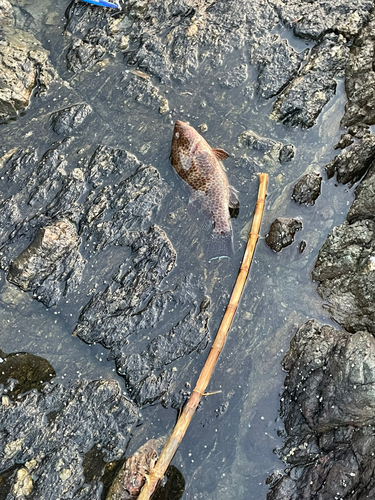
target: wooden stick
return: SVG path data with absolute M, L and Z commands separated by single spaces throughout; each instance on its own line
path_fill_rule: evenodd
M 259 181 L 258 198 L 256 203 L 253 220 L 245 252 L 232 294 L 215 339 L 195 387 L 167 442 L 164 447 L 156 464 L 149 474 L 137 500 L 149 500 L 156 488 L 158 483 L 163 477 L 184 436 L 190 422 L 195 412 L 200 400 L 206 389 L 213 371 L 216 361 L 223 347 L 243 290 L 249 270 L 258 237 L 264 208 L 266 192 L 268 180 L 268 174 L 259 173 Z

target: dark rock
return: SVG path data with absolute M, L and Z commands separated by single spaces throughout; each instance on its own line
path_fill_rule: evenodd
M 63 291 L 62 285 L 69 289 L 69 281 L 79 282 L 84 262 L 78 251 L 80 240 L 73 224 L 64 219 L 39 229 L 33 241 L 11 264 L 7 280 L 17 285 L 24 291 L 31 291 L 48 307 L 57 303 Z
M 247 130 L 241 134 L 238 141 L 239 145 L 244 146 L 250 149 L 254 149 L 256 151 L 263 152 L 268 152 L 279 143 L 274 140 L 266 137 L 262 137 L 257 134 L 251 130 Z
M 41 357 L 25 352 L 7 354 L 0 350 L 0 388 L 0 392 L 4 395 L 14 398 L 33 389 L 40 390 L 45 382 L 50 382 L 55 375 L 55 371 L 48 361 Z
M 335 93 L 337 79 L 343 77 L 349 54 L 348 44 L 367 22 L 372 6 L 371 0 L 357 0 L 354 5 L 347 0 L 337 0 L 333 3 L 326 0 L 321 0 L 313 4 L 294 0 L 290 2 L 268 2 L 240 0 L 198 1 L 182 0 L 177 3 L 161 2 L 157 3 L 140 0 L 122 5 L 122 10 L 113 16 L 105 9 L 99 9 L 81 2 L 71 4 L 67 11 L 66 30 L 73 38 L 67 54 L 68 66 L 73 71 L 88 69 L 101 59 L 120 51 L 125 52 L 127 65 L 136 67 L 165 83 L 174 79 L 187 81 L 197 74 L 202 63 L 206 74 L 224 65 L 229 55 L 249 47 L 251 51 L 251 62 L 259 67 L 258 86 L 260 94 L 266 98 L 281 94 L 274 108 L 273 117 L 295 126 L 311 127 L 324 106 Z M 277 26 L 280 21 L 292 28 L 297 36 L 316 40 L 317 44 L 309 55 L 307 50 L 299 53 L 277 34 L 270 34 L 271 30 Z M 238 63 L 233 68 L 226 67 L 225 76 L 220 76 L 219 81 L 224 88 L 231 89 L 243 84 L 247 80 L 246 56 L 244 52 Z M 309 57 L 307 64 L 302 64 Z
M 319 173 L 313 173 L 309 174 L 306 174 L 298 181 L 294 187 L 292 197 L 293 200 L 301 204 L 311 205 L 310 206 L 314 205 L 316 200 L 319 196 L 321 192 L 321 188 L 322 178 Z
M 142 310 L 141 306 L 155 294 L 161 282 L 171 271 L 175 267 L 176 253 L 165 233 L 158 226 L 153 226 L 148 233 L 141 232 L 132 244 L 132 249 L 136 254 L 132 260 L 132 266 L 125 265 L 120 268 L 113 277 L 113 283 L 102 292 L 94 296 L 81 313 L 75 332 L 81 339 L 88 343 L 101 342 L 107 347 L 125 343 L 126 339 L 142 322 L 147 321 L 144 326 L 153 327 L 166 306 L 168 298 L 161 295 L 154 298 L 158 306 L 152 314 L 148 306 L 141 315 L 135 313 Z M 155 303 L 150 304 L 155 307 Z M 154 316 L 156 312 L 158 316 Z
M 361 139 L 366 135 L 370 134 L 371 133 L 368 125 L 365 125 L 365 124 L 361 122 L 356 124 L 349 127 L 348 128 L 348 133 L 352 135 L 352 136 L 356 138 Z
M 2 0 L 0 7 L 0 43 L 1 47 L 0 56 L 0 122 L 16 116 L 17 112 L 28 107 L 33 90 L 37 85 L 39 94 L 45 92 L 57 75 L 48 60 L 49 52 L 44 49 L 36 38 L 30 33 L 15 28 L 13 13 L 8 0 Z
M 355 39 L 351 48 L 349 63 L 346 70 L 346 91 L 348 99 L 345 110 L 345 113 L 341 123 L 346 127 L 360 123 L 370 125 L 375 124 L 375 70 L 374 66 L 375 22 L 375 14 L 372 13 L 369 24 L 362 30 Z
M 272 116 L 277 120 L 292 126 L 300 126 L 303 128 L 308 128 L 313 126 L 322 109 L 335 93 L 337 84 L 336 79 L 344 76 L 344 72 L 349 56 L 349 49 L 346 45 L 345 40 L 333 34 L 330 34 L 325 36 L 321 42 L 313 48 L 308 62 L 300 71 L 296 79 L 281 93 L 274 106 Z
M 176 254 L 166 234 L 156 226 L 147 229 L 152 216 L 159 207 L 166 191 L 158 172 L 154 167 L 142 164 L 134 155 L 122 150 L 99 146 L 88 160 L 79 160 L 80 168 L 74 168 L 71 159 L 76 153 L 73 139 L 65 139 L 54 144 L 39 160 L 35 152 L 18 150 L 6 157 L 3 166 L 3 217 L 0 224 L 0 262 L 3 269 L 8 271 L 8 280 L 16 284 L 23 290 L 33 292 L 33 297 L 49 306 L 61 302 L 63 297 L 70 302 L 70 311 L 77 315 L 81 313 L 74 333 L 87 343 L 99 342 L 111 351 L 110 356 L 115 359 L 118 372 L 124 376 L 131 395 L 139 405 L 152 403 L 168 393 L 172 382 L 175 378 L 173 368 L 165 368 L 180 358 L 205 348 L 209 336 L 207 304 L 198 310 L 205 294 L 203 287 L 192 279 L 179 276 L 176 280 L 178 284 L 166 289 L 163 281 L 175 267 Z M 87 269 L 95 273 L 95 285 L 79 280 Z M 148 342 L 136 342 L 134 347 L 126 347 L 130 339 L 148 337 Z M 104 290 L 97 284 L 106 283 L 111 275 L 112 279 Z M 106 250 L 104 265 L 101 255 Z M 85 254 L 86 260 L 81 259 L 81 251 Z M 169 318 L 169 310 L 175 311 Z
M 301 255 L 304 251 L 306 247 L 306 245 L 307 245 L 305 240 L 302 240 L 300 243 L 299 248 L 299 252 Z
M 90 472 L 83 469 L 83 456 L 95 445 L 101 448 L 103 459 L 107 462 L 119 459 L 123 454 L 130 436 L 131 430 L 138 420 L 138 411 L 131 401 L 123 395 L 117 382 L 108 380 L 90 382 L 81 380 L 73 382 L 67 387 L 45 385 L 40 393 L 33 391 L 13 402 L 3 396 L 0 408 L 0 470 L 5 471 L 13 468 L 17 470 L 7 497 L 10 500 L 27 496 L 32 499 L 49 498 L 53 500 L 59 500 L 63 498 L 100 499 L 101 485 L 96 478 L 85 485 L 85 474 Z
M 172 4 L 147 2 L 141 0 L 123 6 L 122 11 L 114 18 L 103 9 L 96 9 L 81 3 L 72 3 L 67 12 L 67 23 L 66 28 L 74 37 L 68 56 L 69 66 L 76 71 L 91 66 L 106 53 L 112 53 L 117 50 L 127 50 L 129 64 L 144 69 L 147 73 L 165 81 L 175 78 L 185 80 L 197 73 L 201 61 L 210 60 L 212 68 L 222 65 L 224 56 L 237 48 L 241 48 L 257 33 L 263 32 L 277 24 L 278 18 L 272 6 L 259 1 L 249 3 L 244 0 L 238 0 L 230 3 L 221 1 L 195 2 L 184 0 Z M 243 67 L 228 79 L 229 86 L 237 85 L 244 80 L 245 72 Z
M 274 3 L 283 23 L 293 29 L 295 36 L 315 40 L 319 40 L 325 33 L 337 32 L 349 38 L 357 34 L 365 23 L 368 21 L 370 13 L 373 7 L 370 0 L 357 1 L 353 2 L 348 0 L 320 0 L 312 2 L 302 2 L 299 0 L 292 0 Z
M 224 77 L 219 77 L 219 81 L 222 87 L 226 88 L 231 89 L 238 87 L 244 83 L 247 79 L 248 75 L 247 68 L 247 64 L 242 64 L 236 67 Z
M 14 19 L 12 6 L 8 0 L 1 0 L 0 3 L 0 28 L 3 28 L 10 25 L 10 26 L 14 24 Z
M 126 98 L 130 98 L 134 99 L 138 102 L 142 103 L 146 106 L 155 109 L 160 109 L 165 99 L 160 93 L 158 88 L 152 83 L 150 79 L 145 79 L 139 76 L 133 74 L 129 71 L 125 76 L 124 80 L 125 84 L 123 91 Z
M 71 48 L 67 54 L 67 68 L 73 72 L 77 72 L 81 70 L 90 68 L 91 66 L 102 58 L 106 52 L 104 48 L 98 44 L 99 45 L 92 45 L 81 40 L 77 40 L 73 42 Z
M 203 350 L 209 341 L 208 322 L 209 317 L 207 305 L 199 311 L 193 309 L 175 326 L 168 332 L 153 339 L 147 346 L 146 350 L 136 355 L 123 355 L 115 362 L 120 374 L 124 375 L 133 397 L 139 404 L 152 403 L 157 399 L 166 394 L 173 375 L 172 371 L 165 371 L 164 368 L 172 362 L 197 350 Z M 157 378 L 153 372 L 163 370 Z
M 342 135 L 339 142 L 334 146 L 334 149 L 343 149 L 353 144 L 354 140 L 353 136 L 351 134 L 345 133 L 347 134 L 342 134 Z
M 0 224 L 1 268 L 8 271 L 11 264 L 8 279 L 25 290 L 31 290 L 36 298 L 49 306 L 55 304 L 72 289 L 76 288 L 85 264 L 77 250 L 82 239 L 87 247 L 95 237 L 95 253 L 125 236 L 137 222 L 140 226 L 149 219 L 165 193 L 161 185 L 160 175 L 154 167 L 144 165 L 128 152 L 99 146 L 82 168 L 75 168 L 67 175 L 68 164 L 64 156 L 73 154 L 73 140 L 64 140 L 53 145 L 38 162 L 35 152 L 17 151 L 7 159 L 4 165 L 5 197 L 0 203 L 4 215 Z M 112 185 L 107 185 L 110 174 L 113 181 Z
M 367 135 L 362 140 L 351 147 L 349 151 L 340 153 L 325 168 L 329 179 L 336 173 L 338 182 L 345 184 L 349 182 L 354 182 L 361 178 L 375 158 L 375 135 Z
M 279 155 L 279 160 L 282 164 L 283 163 L 289 162 L 294 158 L 296 149 L 293 145 L 289 144 L 288 145 L 284 145 L 281 149 Z
M 303 325 L 297 332 L 291 343 L 290 349 L 283 361 L 283 365 L 288 374 L 285 381 L 285 389 L 282 396 L 281 411 L 285 426 L 285 443 L 281 451 L 284 460 L 290 465 L 289 472 L 276 482 L 267 496 L 267 500 L 284 500 L 315 497 L 321 499 L 337 497 L 359 499 L 371 498 L 375 485 L 374 476 L 375 460 L 371 453 L 374 445 L 375 369 L 375 338 L 367 332 L 358 332 L 353 335 L 326 325 L 322 326 L 313 320 Z
M 51 122 L 53 131 L 57 134 L 69 135 L 75 128 L 79 126 L 92 111 L 92 107 L 84 103 L 74 105 L 52 114 L 51 117 Z
M 154 225 L 148 233 L 140 233 L 133 243 L 132 248 L 136 255 L 129 270 L 128 266 L 119 269 L 113 278 L 113 283 L 102 292 L 94 296 L 81 313 L 74 334 L 88 343 L 100 342 L 106 347 L 111 349 L 119 373 L 124 376 L 133 398 L 141 405 L 154 402 L 167 392 L 172 379 L 173 372 L 165 370 L 165 366 L 180 358 L 205 347 L 209 335 L 207 326 L 208 314 L 205 307 L 198 313 L 193 303 L 196 299 L 197 292 L 189 281 L 182 283 L 178 289 L 162 293 L 158 291 L 161 282 L 171 271 L 175 264 L 176 254 L 164 232 Z M 128 354 L 128 337 L 141 335 L 144 330 L 161 328 L 168 330 L 166 334 L 159 335 L 152 340 L 144 351 L 136 354 Z M 173 307 L 182 319 L 170 329 L 162 321 L 167 309 Z
M 267 34 L 254 43 L 251 50 L 251 62 L 258 65 L 259 70 L 258 77 L 258 91 L 262 97 L 267 98 L 273 97 L 278 94 L 296 77 L 302 63 L 307 58 L 308 50 L 298 53 L 290 46 L 286 40 L 282 40 L 279 35 L 271 35 Z
M 375 276 L 374 271 L 375 265 L 373 255 L 375 251 L 375 223 L 371 220 L 362 220 L 351 224 L 346 221 L 332 230 L 320 251 L 313 272 L 313 279 L 321 282 L 318 288 L 319 293 L 329 304 L 329 311 L 335 320 L 349 331 L 353 332 L 363 329 L 375 333 L 375 311 L 374 304 L 375 296 L 374 292 Z
M 283 248 L 290 245 L 294 240 L 294 236 L 296 231 L 302 229 L 302 223 L 300 220 L 291 218 L 277 218 L 271 225 L 270 231 L 266 237 L 266 242 L 275 252 L 279 252 Z
M 357 187 L 355 191 L 355 198 L 348 212 L 347 219 L 350 223 L 360 220 L 368 219 L 373 220 L 375 219 L 375 165 L 374 161 L 365 177 Z

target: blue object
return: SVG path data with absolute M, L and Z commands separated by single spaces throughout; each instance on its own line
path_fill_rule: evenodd
M 93 4 L 99 6 L 114 8 L 118 9 L 120 8 L 119 5 L 116 4 L 112 2 L 110 2 L 103 0 L 82 0 L 85 1 L 87 3 Z

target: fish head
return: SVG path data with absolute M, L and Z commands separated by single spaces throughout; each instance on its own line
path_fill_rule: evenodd
M 197 131 L 192 127 L 186 123 L 178 120 L 175 123 L 172 142 L 172 151 L 178 151 L 182 152 L 186 155 L 189 155 L 192 151 L 194 147 L 201 138 Z

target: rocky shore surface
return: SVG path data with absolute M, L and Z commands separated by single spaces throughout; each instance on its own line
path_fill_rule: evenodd
M 102 344 L 126 385 L 124 391 L 116 380 L 80 380 L 54 384 L 55 370 L 45 359 L 28 353 L 0 353 L 0 490 L 0 499 L 101 499 L 115 474 L 108 464 L 122 459 L 143 408 L 162 402 L 166 407 L 179 409 L 188 396 L 187 367 L 210 342 L 211 305 L 206 283 L 185 268 L 167 232 L 156 222 L 169 191 L 157 163 L 151 165 L 141 159 L 152 146 L 152 139 L 133 154 L 132 149 L 105 145 L 120 116 L 132 112 L 121 105 L 137 102 L 150 123 L 159 114 L 168 126 L 182 110 L 172 106 L 176 85 L 188 85 L 198 74 L 215 75 L 223 96 L 236 89 L 241 98 L 238 115 L 251 95 L 268 104 L 269 117 L 289 127 L 308 130 L 316 124 L 325 106 L 335 98 L 339 79 L 344 78 L 348 101 L 341 122 L 345 130 L 336 147 L 343 150 L 320 172 L 293 175 L 295 145 L 261 136 L 248 129 L 235 137 L 243 156 L 236 162 L 241 179 L 260 169 L 287 173 L 295 185 L 290 194 L 296 206 L 313 210 L 323 183 L 358 184 L 345 221 L 331 230 L 310 272 L 327 311 L 341 329 L 312 320 L 300 326 L 282 363 L 287 375 L 280 408 L 284 426 L 279 454 L 288 468 L 270 475 L 268 500 L 339 499 L 363 500 L 375 496 L 373 443 L 375 396 L 375 138 L 369 126 L 374 125 L 375 79 L 375 16 L 371 0 L 268 1 L 227 0 L 123 1 L 118 12 L 75 1 L 68 2 L 58 51 L 49 39 L 44 46 L 37 36 L 44 24 L 48 30 L 57 23 L 51 11 L 40 20 L 37 2 L 0 0 L 0 122 L 8 128 L 35 104 L 31 121 L 6 138 L 6 147 L 0 159 L 0 276 L 48 308 L 59 307 L 75 319 L 70 332 L 88 345 Z M 299 218 L 278 216 L 270 227 L 266 241 L 274 251 L 282 253 L 303 225 Z M 107 123 L 99 106 L 87 101 L 89 93 L 105 93 L 114 104 L 113 123 Z M 235 478 L 240 452 L 229 450 L 224 482 Z M 202 423 L 203 427 L 226 413 L 234 392 Z M 225 483 L 213 498 L 222 499 L 234 485 Z M 34 137 L 36 145 L 19 146 L 17 137 Z M 195 498 L 208 498 L 203 487 L 194 489 Z M 293 36 L 306 44 L 302 51 L 291 42 Z M 220 68 L 233 57 L 232 68 L 221 72 Z M 207 468 L 214 475 L 218 463 L 214 461 Z M 208 441 L 214 451 L 216 437 Z M 222 439 L 231 442 L 229 430 Z M 40 131 L 43 145 L 35 139 Z M 86 84 L 87 95 L 79 89 Z

